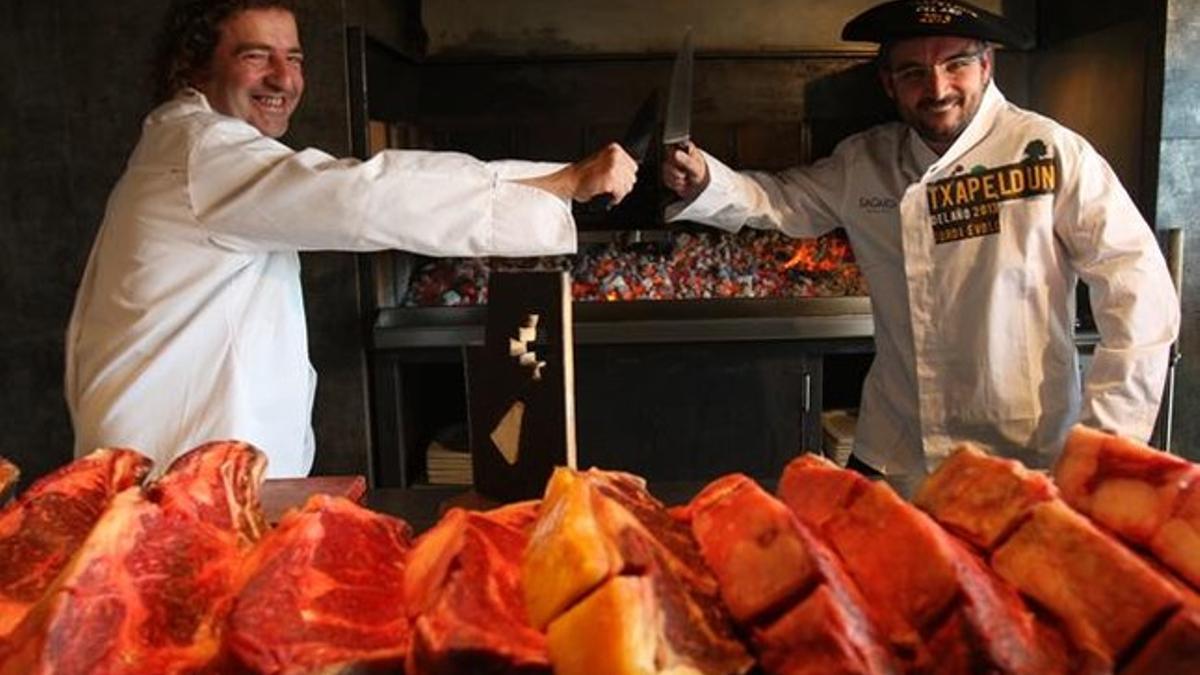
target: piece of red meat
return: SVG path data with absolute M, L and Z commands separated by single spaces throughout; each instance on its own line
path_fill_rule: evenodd
M 633 475 L 592 469 L 584 473 L 559 467 L 550 480 L 521 565 L 525 605 L 534 626 L 546 628 L 549 657 L 557 674 L 600 673 L 611 674 L 657 672 L 743 673 L 752 666 L 752 660 L 736 636 L 728 612 L 720 600 L 718 583 L 706 566 L 689 529 L 646 491 L 644 481 Z
M 874 482 L 816 456 L 807 455 L 793 461 L 785 469 L 778 488 L 781 499 L 838 554 L 892 644 L 894 655 L 916 668 L 935 670 L 941 657 L 934 649 L 944 638 L 942 631 L 973 637 L 973 648 L 960 652 L 962 669 L 972 672 L 1031 673 L 1063 672 L 1069 668 L 1056 650 L 1048 651 L 1039 639 L 1036 619 L 1017 594 L 979 561 L 967 548 L 929 517 L 899 497 L 885 482 Z
M 520 573 L 521 562 L 529 533 L 511 525 L 529 523 L 529 512 L 536 513 L 536 503 L 529 503 L 482 513 L 451 509 L 435 527 L 420 537 L 409 556 L 405 582 L 405 596 L 413 626 L 413 644 L 408 661 L 408 675 L 472 673 L 550 673 L 545 635 L 530 625 L 523 603 Z
M 1136 441 L 1076 425 L 1068 437 L 1062 454 L 1054 467 L 1054 476 L 1068 504 L 1129 543 L 1145 548 L 1194 587 L 1200 590 L 1200 466 Z
M 863 599 L 833 553 L 799 522 L 787 507 L 743 474 L 731 474 L 713 481 L 693 499 L 680 516 L 689 521 L 704 556 L 720 583 L 721 595 L 733 616 L 751 635 L 761 663 L 768 672 L 793 675 L 839 673 L 891 673 L 895 667 L 867 612 Z
M 223 668 L 222 636 L 224 623 L 238 587 L 243 537 L 242 522 L 255 520 L 252 514 L 233 518 L 243 505 L 256 505 L 257 477 L 261 477 L 265 456 L 249 445 L 230 443 L 201 446 L 183 458 L 181 474 L 167 473 L 154 488 L 131 487 L 113 498 L 74 556 L 11 637 L 9 644 L 0 650 L 0 675 L 27 675 L 37 673 L 153 674 L 186 673 Z
M 99 449 L 33 482 L 20 497 L 0 511 L 0 640 L 13 631 L 33 605 L 39 600 L 86 537 L 115 494 L 131 486 L 140 484 L 150 470 L 151 460 L 133 451 L 125 449 Z
M 195 519 L 237 533 L 243 547 L 260 539 L 267 527 L 260 502 L 260 493 L 266 469 L 266 457 L 251 444 L 230 440 L 205 443 L 176 458 L 160 478 L 147 486 L 150 498 L 165 509 L 186 513 Z
M 335 672 L 345 669 L 401 667 L 408 648 L 410 632 L 403 595 L 404 558 L 411 544 L 409 526 L 401 520 L 366 509 L 345 498 L 314 494 L 301 509 L 291 511 L 247 555 L 243 565 L 245 581 L 229 619 L 227 643 L 236 660 L 256 673 Z

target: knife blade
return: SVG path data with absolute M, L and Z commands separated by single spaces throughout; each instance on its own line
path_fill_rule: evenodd
M 623 148 L 640 167 L 646 158 L 654 135 L 657 122 L 658 104 L 658 89 L 651 92 L 638 108 L 620 143 Z M 598 206 L 607 210 L 612 209 L 612 195 L 606 194 L 596 198 Z
M 681 46 L 675 57 L 671 78 L 664 122 L 663 144 L 667 146 L 683 145 L 685 149 L 690 139 L 690 129 L 692 106 L 692 79 L 693 61 L 692 28 L 688 27 Z
M 621 141 L 621 145 L 632 158 L 640 165 L 646 158 L 655 130 L 658 108 L 658 89 L 650 93 L 640 106 Z

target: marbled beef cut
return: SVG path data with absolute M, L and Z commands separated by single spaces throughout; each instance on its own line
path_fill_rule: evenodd
M 1132 440 L 1077 426 L 1072 431 L 1054 468 L 1054 479 L 1062 491 L 1062 498 L 1072 507 L 1129 542 L 1152 551 L 1155 557 L 1200 590 L 1200 466 Z
M 533 501 L 481 513 L 452 508 L 435 527 L 420 537 L 409 556 L 405 579 L 405 601 L 413 626 L 413 643 L 408 662 L 408 675 L 475 673 L 550 673 L 545 635 L 531 626 L 524 608 L 520 564 L 538 506 Z
M 266 469 L 266 456 L 248 443 L 236 441 L 215 441 L 200 445 L 175 459 L 161 478 L 147 486 L 150 499 L 166 510 L 188 515 L 193 519 L 237 534 L 240 546 L 246 547 L 259 540 L 267 528 L 260 502 L 260 492 Z
M 314 495 L 299 509 L 288 512 L 248 555 L 243 566 L 247 578 L 230 615 L 227 643 L 239 663 L 258 673 L 338 672 L 350 669 L 401 669 L 408 648 L 410 634 L 403 595 L 404 558 L 411 544 L 409 526 L 394 518 L 368 510 L 345 498 Z
M 988 569 L 976 556 L 926 515 L 903 500 L 883 482 L 874 482 L 813 455 L 806 455 L 788 464 L 779 483 L 779 495 L 795 514 L 836 552 L 876 616 L 896 655 L 910 667 L 931 672 L 982 672 L 1039 674 L 1066 672 L 1070 666 L 1059 649 L 1047 649 L 1034 615 L 1017 593 Z M 947 641 L 971 646 L 957 651 L 941 648 Z
M 716 674 L 747 672 L 754 662 L 735 635 L 730 616 L 720 600 L 717 582 L 706 566 L 687 525 L 675 519 L 646 491 L 644 481 L 633 475 L 592 469 L 584 473 L 560 467 L 552 475 L 522 564 L 525 604 L 533 625 L 546 630 L 551 663 L 558 674 L 591 673 L 614 675 L 625 673 L 695 672 Z
M 1189 668 L 1199 667 L 1197 649 L 1188 645 L 1200 632 L 1197 622 L 1199 602 L 1185 585 L 1176 581 L 1071 508 L 1052 490 L 1047 491 L 1045 477 L 966 445 L 949 458 L 928 481 L 918 496 L 918 503 L 972 541 L 986 542 L 992 568 L 1019 590 L 1058 619 L 1088 667 L 1100 670 L 1118 669 L 1128 661 L 1133 672 L 1190 672 Z M 1069 450 L 1060 463 L 1070 466 L 1068 479 L 1058 486 L 1064 495 L 1077 494 L 1087 482 L 1078 472 L 1082 466 L 1096 465 L 1094 452 L 1086 462 Z M 1140 508 L 1133 508 L 1132 514 L 1145 514 Z
M 9 645 L 0 648 L 0 675 L 68 673 L 161 674 L 221 670 L 223 626 L 238 588 L 241 554 L 252 533 L 245 528 L 262 517 L 245 512 L 257 503 L 256 493 L 266 457 L 248 444 L 229 442 L 204 445 L 177 461 L 157 484 L 144 490 L 132 486 L 114 497 L 73 557 L 12 635 Z
M 140 484 L 150 470 L 151 460 L 133 451 L 122 449 L 99 449 L 37 480 L 16 500 L 0 511 L 0 642 L 13 631 L 29 610 L 42 596 L 88 534 L 115 494 L 131 486 Z
M 790 675 L 884 674 L 898 672 L 870 617 L 865 601 L 833 553 L 796 519 L 787 507 L 744 475 L 733 474 L 717 479 L 704 488 L 680 514 L 691 526 L 705 559 L 720 584 L 721 595 L 735 620 L 750 633 L 761 664 L 767 672 Z

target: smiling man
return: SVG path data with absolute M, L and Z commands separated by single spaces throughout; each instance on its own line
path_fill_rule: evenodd
M 291 114 L 295 111 L 304 89 L 303 58 L 294 17 L 290 12 L 276 8 L 240 12 L 229 18 L 221 25 L 221 36 L 213 55 L 210 66 L 197 74 L 195 85 L 203 93 L 214 110 L 226 115 L 244 120 L 269 137 L 278 138 L 286 132 Z
M 486 163 L 458 153 L 384 151 L 367 161 L 339 159 L 313 148 L 296 151 L 279 142 L 304 93 L 303 58 L 294 12 L 283 0 L 186 0 L 173 6 L 163 44 L 160 84 L 163 103 L 145 119 L 141 138 L 111 195 L 80 285 L 67 333 L 65 387 L 79 455 L 101 446 L 130 446 L 156 459 L 160 470 L 176 455 L 208 440 L 234 438 L 253 443 L 268 454 L 270 477 L 303 476 L 311 469 L 315 445 L 310 422 L 316 377 L 309 364 L 298 252 L 309 250 L 371 251 L 398 248 L 428 255 L 529 256 L 572 252 L 577 242 L 569 202 L 609 193 L 617 203 L 632 188 L 637 164 L 615 143 L 572 165 L 510 161 Z
M 1152 233 L 1109 166 L 1083 138 L 1058 124 L 1007 102 L 994 82 L 993 42 L 1027 49 L 1033 42 L 1018 25 L 966 3 L 947 0 L 900 0 L 879 5 L 850 20 L 842 39 L 878 42 L 877 77 L 902 119 L 844 139 L 827 159 L 779 173 L 736 172 L 694 146 L 664 158 L 663 179 L 684 201 L 673 206 L 672 216 L 736 231 L 743 226 L 778 229 L 798 237 L 816 236 L 838 227 L 845 227 L 871 292 L 877 354 L 864 384 L 852 463 L 862 471 L 881 474 L 906 493 L 960 441 L 972 439 L 1033 466 L 1046 467 L 1060 450 L 1070 425 L 1079 422 L 1144 440 L 1151 434 L 1162 392 L 1170 345 L 1179 330 L 1178 300 Z M 1101 338 L 1081 390 L 1073 331 L 1077 280 L 1086 281 Z

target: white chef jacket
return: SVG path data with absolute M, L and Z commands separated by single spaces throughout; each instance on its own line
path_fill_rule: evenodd
M 142 136 L 108 202 L 78 293 L 67 333 L 65 390 L 75 432 L 77 456 L 100 446 L 132 446 L 156 460 L 159 470 L 177 455 L 206 440 L 234 438 L 252 443 L 268 454 L 268 477 L 307 476 L 315 454 L 311 415 L 316 378 L 309 363 L 298 251 L 403 249 L 429 255 L 518 256 L 570 253 L 576 249 L 575 231 L 569 201 L 512 180 L 551 172 L 562 165 L 525 162 L 482 162 L 458 153 L 383 151 L 368 161 L 337 159 L 312 148 L 295 152 L 241 120 L 215 113 L 201 93 L 188 89 L 146 117 Z
M 1069 427 L 1077 421 L 1144 440 L 1152 430 L 1163 388 L 1170 345 L 1179 331 L 1178 299 L 1152 232 L 1103 158 L 1083 138 L 1051 120 L 1008 103 L 994 84 L 988 85 L 975 118 L 945 154 L 938 158 L 908 126 L 898 122 L 879 126 L 844 140 L 826 160 L 777 174 L 738 173 L 707 155 L 711 184 L 691 203 L 675 205 L 669 215 L 734 231 L 744 225 L 781 230 L 796 237 L 814 237 L 839 226 L 845 227 L 872 297 L 876 356 L 864 383 L 854 453 L 887 475 L 915 478 L 934 468 L 958 441 L 974 440 L 1035 467 L 1047 466 L 1061 449 Z M 1073 334 L 1076 279 L 1087 282 L 1100 337 L 1081 393 Z

